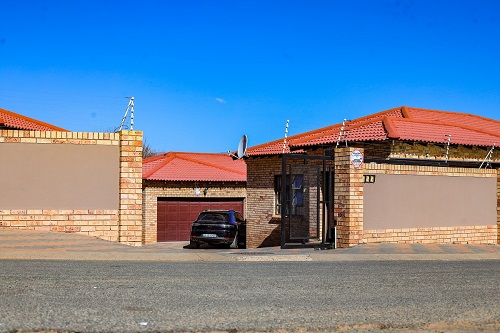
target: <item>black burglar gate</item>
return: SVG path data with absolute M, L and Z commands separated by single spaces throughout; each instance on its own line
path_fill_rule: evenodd
M 324 248 L 335 247 L 336 243 L 335 227 L 333 217 L 333 184 L 334 174 L 333 151 L 326 151 L 327 156 L 319 156 L 296 154 L 284 154 L 282 158 L 282 168 L 281 183 L 277 187 L 279 202 L 277 209 L 281 212 L 281 248 L 294 244 L 316 244 Z

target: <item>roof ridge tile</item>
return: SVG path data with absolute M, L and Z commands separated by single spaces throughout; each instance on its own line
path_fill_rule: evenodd
M 176 156 L 177 155 L 173 152 L 169 152 L 164 155 L 165 159 L 160 163 L 156 166 L 147 172 L 143 174 L 143 178 L 147 178 L 159 170 L 164 166 L 173 160 Z M 159 155 L 159 156 L 163 157 L 164 156 Z
M 387 132 L 387 136 L 390 138 L 399 138 L 400 136 L 399 132 L 398 132 L 396 127 L 391 117 L 384 117 L 382 121 L 383 125 Z M 404 119 L 402 118 L 396 118 L 399 119 Z
M 460 124 L 450 122 L 446 122 L 434 120 L 413 119 L 395 118 L 394 122 L 395 121 L 398 121 L 409 122 L 426 124 L 437 125 L 449 126 L 462 128 L 463 129 L 473 131 L 478 133 L 490 135 L 498 137 L 499 135 L 500 134 L 481 129 L 476 127 Z
M 411 109 L 411 108 L 406 106 L 402 106 L 401 108 L 401 112 L 402 112 L 404 118 L 411 119 L 413 118 L 410 112 L 409 113 L 409 109 Z
M 411 109 L 417 110 L 419 111 L 423 111 L 442 114 L 451 115 L 451 114 L 459 116 L 469 116 L 474 118 L 479 119 L 490 121 L 495 121 L 495 122 L 499 121 L 494 119 L 469 113 L 460 112 L 456 111 L 450 111 L 431 109 L 412 107 L 408 107 L 408 108 L 411 113 Z

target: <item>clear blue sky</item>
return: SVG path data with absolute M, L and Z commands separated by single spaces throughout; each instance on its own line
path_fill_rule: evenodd
M 124 96 L 135 96 L 135 129 L 143 131 L 147 142 L 158 151 L 225 152 L 229 149 L 235 150 L 242 135 L 247 133 L 250 146 L 284 137 L 286 119 L 290 120 L 289 136 L 402 105 L 471 113 L 500 120 L 500 1 L 496 0 L 423 0 L 265 1 L 256 0 L 200 1 L 179 0 L 151 1 L 93 1 L 41 1 L 1 0 L 0 8 L 0 107 L 74 131 L 108 131 L 118 127 L 129 102 Z

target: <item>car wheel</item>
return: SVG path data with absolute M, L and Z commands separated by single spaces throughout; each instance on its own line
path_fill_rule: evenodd
M 193 248 L 198 248 L 196 249 L 200 248 L 200 243 L 195 241 L 190 241 L 190 247 Z
M 236 232 L 233 242 L 230 244 L 230 248 L 233 249 L 237 249 L 238 247 L 238 232 Z

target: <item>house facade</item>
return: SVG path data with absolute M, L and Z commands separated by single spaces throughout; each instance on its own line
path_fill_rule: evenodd
M 242 160 L 235 160 L 226 154 L 171 152 L 145 159 L 143 163 L 143 243 L 147 244 L 159 242 L 182 241 L 189 241 L 191 225 L 201 211 L 208 209 L 234 209 L 240 212 L 245 216 L 246 210 L 246 163 Z
M 304 243 L 334 244 L 343 247 L 372 242 L 496 244 L 500 242 L 499 212 L 500 194 L 500 152 L 495 148 L 500 139 L 500 121 L 468 114 L 406 107 L 398 107 L 343 123 L 300 134 L 249 148 L 245 160 L 235 160 L 226 154 L 189 153 L 171 152 L 142 160 L 142 131 L 121 131 L 117 133 L 72 132 L 0 108 L 0 156 L 6 163 L 0 163 L 0 227 L 78 233 L 135 246 L 166 241 L 188 241 L 190 224 L 203 209 L 234 209 L 242 212 L 247 220 L 247 247 L 257 247 Z
M 493 148 L 500 140 L 500 121 L 467 114 L 406 107 L 399 107 L 340 124 L 289 137 L 284 147 L 284 139 L 249 148 L 247 152 L 247 246 L 253 247 L 282 245 L 297 242 L 331 242 L 340 247 L 347 247 L 362 243 L 382 242 L 399 243 L 468 243 L 495 244 L 499 242 L 499 171 L 500 153 Z

